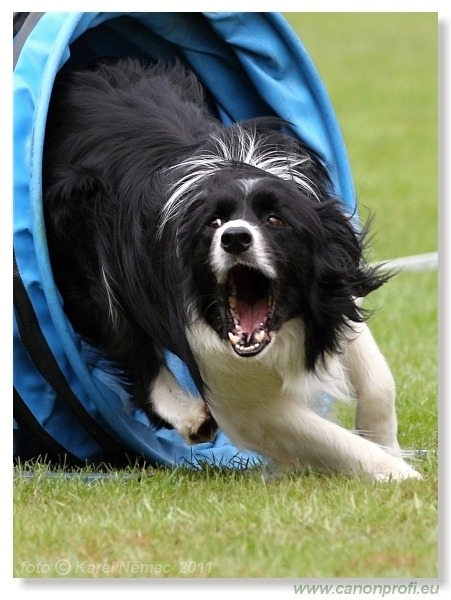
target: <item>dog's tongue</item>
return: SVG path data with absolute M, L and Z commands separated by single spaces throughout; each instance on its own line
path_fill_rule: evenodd
M 239 315 L 240 326 L 249 336 L 253 334 L 255 330 L 259 328 L 260 324 L 265 322 L 268 308 L 266 298 L 258 300 L 255 304 L 251 305 L 242 300 L 237 300 L 237 311 Z

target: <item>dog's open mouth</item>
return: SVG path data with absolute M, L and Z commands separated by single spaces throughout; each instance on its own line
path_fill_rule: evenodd
M 228 319 L 228 325 L 227 334 L 234 350 L 239 356 L 252 356 L 257 354 L 271 342 L 270 329 L 271 320 L 274 310 L 274 294 L 271 280 L 258 270 L 240 265 L 231 269 L 228 274 L 226 286 L 226 299 Z

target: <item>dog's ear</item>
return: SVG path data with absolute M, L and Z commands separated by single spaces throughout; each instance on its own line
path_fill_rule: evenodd
M 356 303 L 356 299 L 361 298 L 380 287 L 392 276 L 388 272 L 381 273 L 379 269 L 368 264 L 364 257 L 366 229 L 358 231 L 352 218 L 344 213 L 338 201 L 328 200 L 315 205 L 315 210 L 321 222 L 322 235 L 317 235 L 313 243 L 313 271 L 308 292 L 308 312 L 305 316 L 306 337 L 305 346 L 308 367 L 313 369 L 319 357 L 324 357 L 326 352 L 338 351 L 344 328 L 351 326 L 353 322 L 363 322 L 368 314 Z
M 336 199 L 316 204 L 316 210 L 321 220 L 324 235 L 323 243 L 318 245 L 321 278 L 330 285 L 334 281 L 334 287 L 340 288 L 345 296 L 356 297 L 363 297 L 381 286 L 391 275 L 387 273 L 381 274 L 378 268 L 371 266 L 366 262 L 365 255 L 367 248 L 368 225 L 360 229 L 352 216 L 345 213 L 340 203 Z

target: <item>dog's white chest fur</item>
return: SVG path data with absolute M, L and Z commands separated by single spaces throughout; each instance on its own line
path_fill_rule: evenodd
M 345 394 L 345 384 L 341 367 L 336 359 L 331 359 L 327 373 L 323 370 L 320 375 L 307 372 L 303 365 L 303 332 L 300 320 L 294 319 L 284 324 L 267 349 L 256 356 L 243 358 L 237 355 L 229 344 L 218 337 L 207 325 L 198 320 L 190 329 L 188 334 L 190 343 L 207 386 L 206 395 L 209 406 L 219 426 L 239 445 L 273 457 L 280 463 L 291 463 L 293 459 L 293 446 L 299 446 L 299 428 L 292 425 L 301 405 L 310 410 L 324 401 L 324 393 Z
M 188 337 L 207 387 L 206 398 L 211 411 L 221 429 L 238 445 L 255 451 L 271 459 L 282 468 L 312 466 L 317 469 L 353 473 L 369 473 L 378 478 L 401 479 L 420 476 L 399 457 L 399 447 L 396 440 L 396 420 L 393 409 L 394 394 L 391 375 L 368 329 L 362 324 L 352 340 L 343 345 L 343 355 L 335 354 L 327 359 L 325 365 L 313 373 L 305 370 L 303 355 L 303 327 L 299 318 L 286 322 L 266 350 L 253 357 L 240 357 L 199 318 L 189 329 Z M 351 389 L 358 387 L 359 403 L 358 420 L 364 427 L 359 436 L 319 415 L 315 409 L 326 394 L 336 398 L 348 395 L 347 383 L 349 376 L 352 382 Z M 375 374 L 364 369 L 363 356 L 372 358 L 376 368 Z M 373 421 L 379 424 L 375 430 L 365 426 Z

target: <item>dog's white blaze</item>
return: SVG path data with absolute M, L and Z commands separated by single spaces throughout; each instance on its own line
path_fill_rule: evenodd
M 258 178 L 254 178 L 256 179 L 244 179 L 238 180 L 242 187 L 246 195 L 249 195 L 252 191 L 252 190 L 256 183 L 261 179 Z
M 237 126 L 237 132 L 234 138 L 225 140 L 215 135 L 210 136 L 215 145 L 215 151 L 206 152 L 189 158 L 169 168 L 168 170 L 182 170 L 185 174 L 175 182 L 170 190 L 170 195 L 162 210 L 159 228 L 160 237 L 166 224 L 176 216 L 179 211 L 182 201 L 185 209 L 189 210 L 190 203 L 195 201 L 196 195 L 189 197 L 185 194 L 205 178 L 214 174 L 229 163 L 234 162 L 252 166 L 284 180 L 292 181 L 319 202 L 319 198 L 316 184 L 296 169 L 312 160 L 308 155 L 301 156 L 295 153 L 289 154 L 285 153 L 281 155 L 278 151 L 266 146 L 266 139 L 255 132 L 249 132 Z
M 275 279 L 277 274 L 275 266 L 272 261 L 270 252 L 266 242 L 259 228 L 243 219 L 236 219 L 227 222 L 216 230 L 211 246 L 210 253 L 210 262 L 213 271 L 219 284 L 225 283 L 229 270 L 238 264 L 245 265 L 259 270 L 270 279 Z M 221 238 L 224 232 L 233 227 L 243 227 L 249 230 L 253 238 L 253 242 L 250 248 L 245 252 L 239 255 L 233 255 L 225 251 L 221 245 Z

